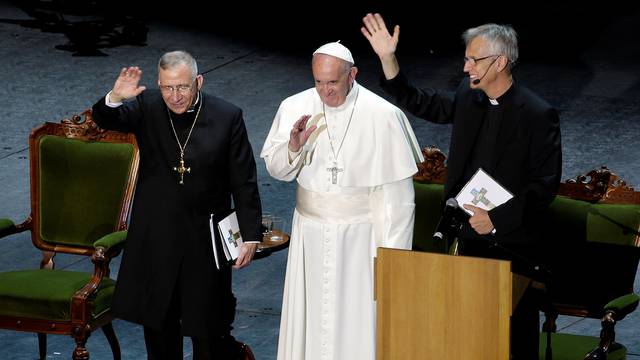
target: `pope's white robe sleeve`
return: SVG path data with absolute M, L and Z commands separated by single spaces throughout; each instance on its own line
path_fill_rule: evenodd
M 267 171 L 272 177 L 282 181 L 290 181 L 295 180 L 301 169 L 304 164 L 304 156 L 306 152 L 303 146 L 298 153 L 291 152 L 288 147 L 290 132 L 294 123 L 293 116 L 288 117 L 283 114 L 286 112 L 281 105 L 276 114 L 268 135 L 263 146 L 260 156 L 264 158 Z
M 410 177 L 405 179 L 379 186 L 376 190 L 376 196 L 381 202 L 382 209 L 377 212 L 382 219 L 382 226 L 379 228 L 382 233 L 382 242 L 379 246 L 391 248 L 406 249 L 411 249 L 412 244 L 415 212 L 414 192 L 413 179 Z
M 303 165 L 303 155 L 305 151 L 303 150 L 298 153 L 293 153 L 288 150 L 288 141 L 276 145 L 272 147 L 270 154 L 265 156 L 264 157 L 266 168 L 269 174 L 276 179 L 284 181 L 291 181 L 295 179 L 300 170 Z

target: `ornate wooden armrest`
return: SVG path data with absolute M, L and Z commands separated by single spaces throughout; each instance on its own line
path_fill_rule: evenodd
M 6 219 L 0 219 L 0 238 L 10 235 L 18 233 L 29 230 L 31 230 L 32 224 L 32 220 L 30 216 L 29 218 L 22 223 L 15 225 L 12 220 Z
M 418 164 L 418 171 L 413 177 L 416 182 L 427 183 L 435 183 L 444 184 L 447 171 L 445 164 L 446 156 L 439 148 L 434 145 L 430 145 L 422 149 L 422 153 L 424 157 L 424 162 Z

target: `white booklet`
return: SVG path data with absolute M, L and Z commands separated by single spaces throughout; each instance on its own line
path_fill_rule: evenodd
M 233 263 L 239 255 L 243 243 L 236 214 L 235 211 L 229 215 L 216 223 L 214 214 L 210 214 L 210 229 L 214 258 L 217 268 L 220 269 L 224 263 L 225 264 Z M 220 248 L 222 248 L 224 254 L 219 254 L 216 244 L 216 238 L 220 239 Z M 217 231 L 218 237 L 215 236 Z
M 459 206 L 461 208 L 470 215 L 474 215 L 472 211 L 463 208 L 463 204 L 470 204 L 488 211 L 504 203 L 513 197 L 512 193 L 510 192 L 488 174 L 480 167 L 468 182 L 457 195 L 456 199 Z

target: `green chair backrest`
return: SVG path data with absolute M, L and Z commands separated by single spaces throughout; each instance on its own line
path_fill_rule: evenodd
M 573 199 L 559 194 L 551 205 L 549 210 L 552 218 L 557 225 L 556 230 L 562 238 L 570 240 L 631 246 L 637 246 L 638 237 L 640 226 L 640 205 L 634 204 L 622 204 L 590 203 L 586 201 Z
M 414 181 L 415 199 L 415 219 L 413 241 L 413 250 L 442 253 L 446 253 L 447 250 L 442 242 L 433 242 L 433 235 L 443 210 L 444 185 L 440 184 L 432 184 L 422 183 Z
M 612 299 L 633 292 L 633 286 L 640 258 L 639 238 L 640 220 L 640 204 L 630 203 L 613 203 L 593 202 L 572 198 L 566 195 L 558 195 L 550 207 L 552 225 L 546 245 L 546 261 L 551 272 L 553 281 L 549 284 L 553 302 L 584 309 L 588 312 L 588 317 L 601 317 L 604 305 Z
M 38 181 L 40 225 L 38 231 L 43 241 L 52 244 L 61 244 L 91 247 L 94 241 L 104 235 L 117 230 L 122 201 L 125 194 L 131 164 L 134 159 L 135 153 L 133 144 L 85 141 L 44 134 L 39 140 L 39 176 Z
M 437 240 L 434 241 L 433 236 L 442 214 L 444 203 L 444 180 L 446 176 L 446 170 L 445 163 L 446 157 L 440 149 L 433 145 L 422 148 L 422 153 L 424 157 L 424 161 L 418 165 L 418 172 L 414 175 L 415 205 L 415 218 L 413 242 L 412 250 L 441 253 L 448 253 L 448 245 L 445 241 Z

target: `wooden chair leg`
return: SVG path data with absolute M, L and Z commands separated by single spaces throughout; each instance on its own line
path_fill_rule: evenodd
M 545 360 L 553 360 L 552 350 L 552 346 L 551 342 L 552 336 L 551 334 L 556 332 L 557 328 L 556 321 L 558 314 L 553 311 L 545 311 L 545 321 L 542 327 L 543 330 L 546 335 Z
M 121 352 L 117 338 L 114 331 L 112 323 L 111 322 L 102 326 L 102 330 L 106 337 L 111 348 L 114 360 L 121 360 Z
M 76 346 L 72 355 L 72 360 L 89 360 L 89 353 L 86 347 L 86 343 L 90 334 L 89 330 L 78 327 L 74 331 L 73 337 L 76 343 Z
M 47 346 L 47 334 L 43 333 L 38 333 L 37 336 L 38 336 L 39 354 L 39 359 L 41 360 L 45 360 L 46 356 Z

